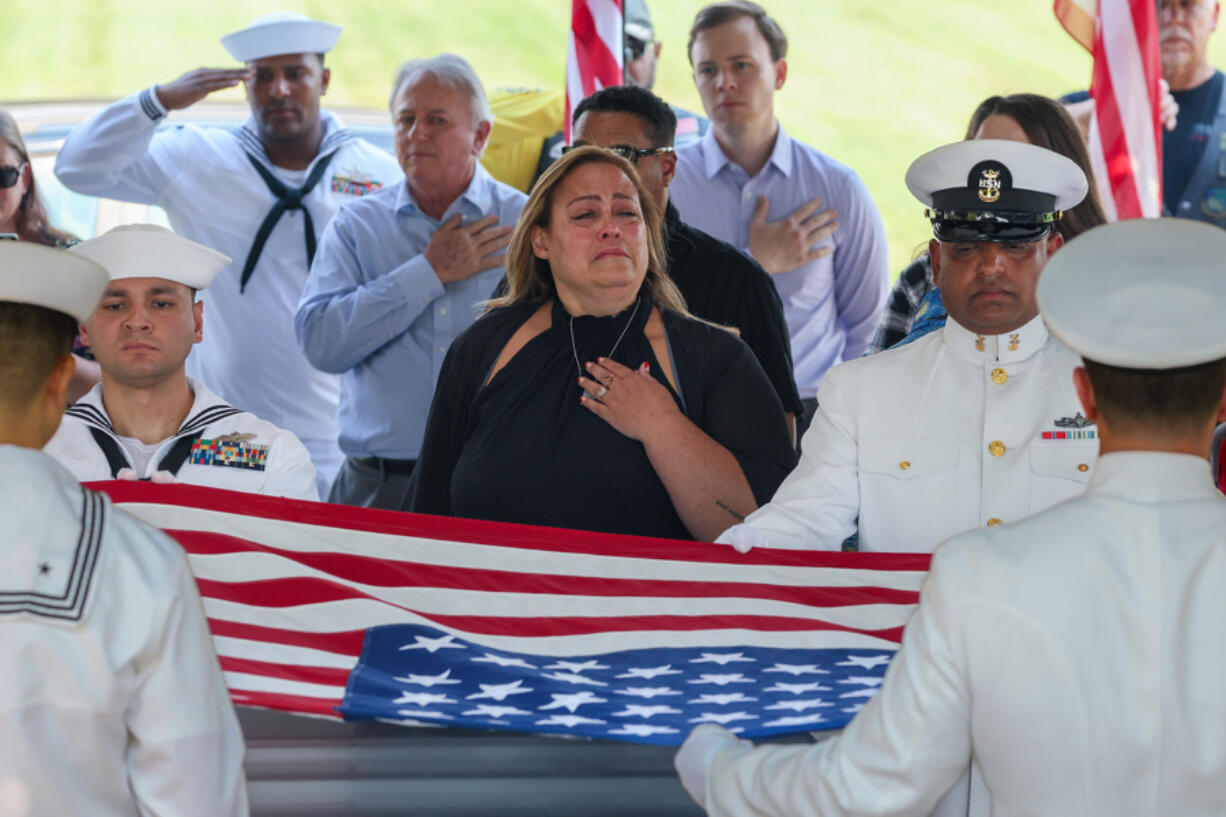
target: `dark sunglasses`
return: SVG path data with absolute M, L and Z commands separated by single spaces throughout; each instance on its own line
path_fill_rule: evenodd
M 637 166 L 638 160 L 643 157 L 674 152 L 674 147 L 663 147 L 652 149 L 639 149 L 626 145 L 614 145 L 603 148 L 616 154 Z M 563 155 L 584 145 L 563 146 L 561 151 Z
M 638 59 L 642 57 L 649 43 L 634 38 L 626 37 L 624 41 L 625 60 L 627 63 Z
M 20 177 L 22 169 L 27 163 L 23 162 L 16 166 L 5 165 L 0 167 L 0 189 L 5 189 L 10 188 L 16 184 Z

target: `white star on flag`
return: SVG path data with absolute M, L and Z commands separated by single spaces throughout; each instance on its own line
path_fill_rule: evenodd
M 715 713 L 703 713 L 697 717 L 689 720 L 688 723 L 700 723 L 711 722 L 720 724 L 724 724 L 736 721 L 749 720 L 757 719 L 757 716 L 742 711 L 738 712 L 725 714 Z
M 442 712 L 419 710 L 398 710 L 397 714 L 405 718 L 426 718 L 452 720 L 453 716 Z
M 751 679 L 745 678 L 742 672 L 732 674 L 702 674 L 698 680 L 690 680 L 688 684 L 714 684 L 722 686 L 732 683 L 752 683 Z
M 826 719 L 819 713 L 813 713 L 809 715 L 793 716 L 785 717 L 764 723 L 763 726 L 768 727 L 779 727 L 801 725 L 821 722 Z
M 543 720 L 539 720 L 535 722 L 537 726 L 554 725 L 560 725 L 572 728 L 581 724 L 591 724 L 595 725 L 608 723 L 602 719 L 589 718 L 571 714 L 569 715 L 555 715 Z
M 795 700 L 783 701 L 776 704 L 765 707 L 768 710 L 789 710 L 797 712 L 803 712 L 809 709 L 817 708 L 830 707 L 834 706 L 833 703 L 824 701 L 823 699 L 817 698 L 818 699 Z
M 412 692 L 404 691 L 400 697 L 392 701 L 392 705 L 403 704 L 410 704 L 421 707 L 426 707 L 438 703 L 457 703 L 456 699 L 451 698 L 444 694 L 420 692 Z
M 660 696 L 678 695 L 682 694 L 681 692 L 667 687 L 639 688 L 640 687 L 629 687 L 623 690 L 614 690 L 615 694 L 625 695 L 649 699 Z
M 677 734 L 679 730 L 669 727 L 646 724 L 627 724 L 617 729 L 609 730 L 609 734 L 629 735 L 633 736 L 646 737 L 657 734 Z
M 581 663 L 562 660 L 547 666 L 543 669 L 552 670 L 565 670 L 572 673 L 580 673 L 587 670 L 596 670 L 609 669 L 609 666 L 601 664 L 594 660 L 589 660 Z
M 416 643 L 406 645 L 399 647 L 400 651 L 419 649 L 424 649 L 433 654 L 440 649 L 467 649 L 464 645 L 453 643 L 455 636 L 448 634 L 435 639 L 420 635 L 414 636 Z
M 612 714 L 616 717 L 640 717 L 649 719 L 658 714 L 681 714 L 682 710 L 665 705 L 647 705 L 627 704 L 625 710 Z
M 510 715 L 532 715 L 532 711 L 519 709 L 511 706 L 500 706 L 484 704 L 478 704 L 475 709 L 469 710 L 462 713 L 465 716 L 486 716 L 497 719 L 500 719 Z
M 651 668 L 629 668 L 626 673 L 618 674 L 615 678 L 639 678 L 648 680 L 663 675 L 682 674 L 681 670 L 673 670 L 670 665 L 663 665 L 663 666 Z
M 441 684 L 456 684 L 463 683 L 459 680 L 450 678 L 450 668 L 439 675 L 421 675 L 411 674 L 405 677 L 394 677 L 394 680 L 405 684 L 423 686 L 428 688 Z
M 868 676 L 853 676 L 839 681 L 840 684 L 861 684 L 867 686 L 879 686 L 883 683 L 884 677 Z
M 504 684 L 479 684 L 482 691 L 466 696 L 467 700 L 490 698 L 500 702 L 510 695 L 522 694 L 532 692 L 532 688 L 522 687 L 522 679 Z
M 492 654 L 487 652 L 481 657 L 471 659 L 473 663 L 494 663 L 501 667 L 510 667 L 512 666 L 535 670 L 537 667 L 523 659 L 510 657 L 504 657 Z
M 874 656 L 849 656 L 847 660 L 838 663 L 837 666 L 856 666 L 871 670 L 876 666 L 888 664 L 891 658 L 891 655 L 876 655 Z
M 829 671 L 819 669 L 816 665 L 797 665 L 777 663 L 772 667 L 763 671 L 766 672 L 778 672 L 787 673 L 796 676 L 807 674 L 830 674 Z
M 747 696 L 739 692 L 734 693 L 720 694 L 703 694 L 698 698 L 689 700 L 688 703 L 696 705 L 705 704 L 726 705 L 739 702 L 753 702 L 759 700 L 755 697 Z
M 546 673 L 541 676 L 547 679 L 576 684 L 582 684 L 602 686 L 608 686 L 607 683 L 595 680 L 578 674 L 568 673 L 556 673 L 550 674 Z
M 605 703 L 607 699 L 600 698 L 590 691 L 582 691 L 577 693 L 561 694 L 551 693 L 553 701 L 537 708 L 542 711 L 560 708 L 565 708 L 573 714 L 579 706 L 595 703 Z
M 773 686 L 763 690 L 766 692 L 785 692 L 791 694 L 797 695 L 809 692 L 824 692 L 833 691 L 833 688 L 824 686 L 819 682 L 815 682 L 803 684 L 790 684 L 782 682 L 776 682 Z
M 862 709 L 864 705 L 863 703 L 856 703 L 848 707 L 840 709 L 843 713 L 854 714 L 859 713 Z
M 868 688 L 853 690 L 839 695 L 839 699 L 850 698 L 855 698 L 859 697 L 866 698 L 870 698 L 874 696 L 878 690 L 875 688 Z
M 756 659 L 746 657 L 741 651 L 736 653 L 702 653 L 700 657 L 689 661 L 690 664 L 705 663 L 716 663 L 722 666 L 734 662 L 756 662 Z

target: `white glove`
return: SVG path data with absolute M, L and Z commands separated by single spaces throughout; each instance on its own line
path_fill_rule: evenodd
M 726 530 L 715 540 L 715 544 L 731 544 L 735 550 L 742 554 L 747 553 L 754 547 L 769 547 L 769 542 L 760 532 L 750 525 L 746 524 L 738 524 Z
M 674 759 L 674 765 L 683 786 L 697 804 L 705 809 L 706 786 L 709 767 L 717 752 L 725 747 L 740 745 L 746 748 L 752 748 L 752 743 L 746 740 L 739 739 L 730 731 L 714 723 L 704 723 L 696 727 L 685 740 Z

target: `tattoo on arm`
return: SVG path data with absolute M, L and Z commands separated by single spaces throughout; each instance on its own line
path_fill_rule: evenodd
M 724 510 L 739 522 L 743 522 L 745 517 L 720 500 L 716 500 L 715 504 L 720 508 Z

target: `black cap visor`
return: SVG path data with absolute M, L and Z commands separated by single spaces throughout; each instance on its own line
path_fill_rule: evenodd
M 1008 211 L 978 211 L 952 210 L 940 211 L 929 209 L 925 214 L 932 220 L 934 236 L 940 241 L 957 243 L 970 242 L 1031 242 L 1046 237 L 1053 229 L 1063 212 L 1049 212 L 1043 213 Z

